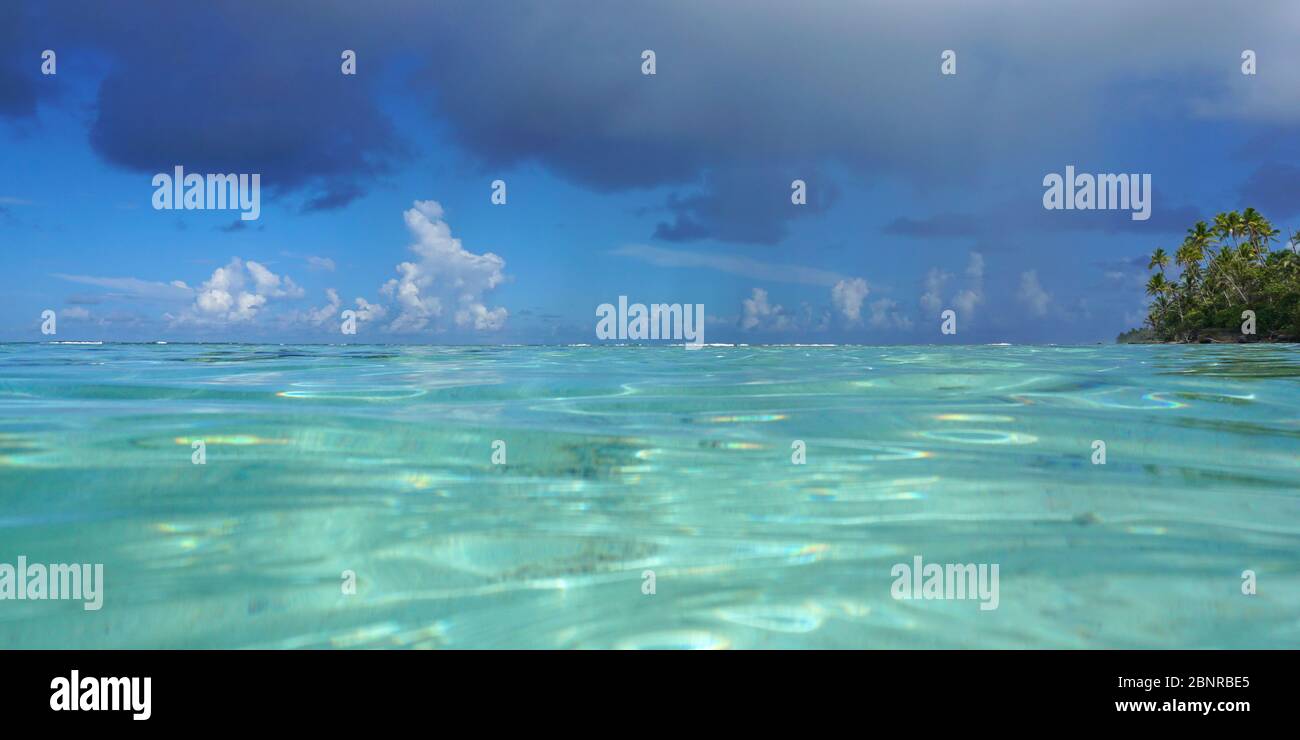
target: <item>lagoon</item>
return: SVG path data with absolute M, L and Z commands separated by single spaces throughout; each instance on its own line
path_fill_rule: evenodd
M 0 344 L 0 562 L 103 563 L 103 609 L 88 612 L 76 601 L 0 601 L 0 647 L 540 648 L 977 648 L 1300 647 L 1300 347 L 1289 345 L 786 347 L 461 347 L 106 343 L 101 345 Z M 902 600 L 891 597 L 891 568 L 921 555 L 926 563 L 998 564 L 999 608 L 983 611 L 975 600 Z M 191 463 L 195 440 L 206 443 L 206 464 Z M 1106 442 L 1105 465 L 1093 464 L 1096 440 Z M 803 441 L 805 464 L 791 462 L 795 440 Z M 1255 574 L 1255 594 L 1242 593 L 1246 570 Z M 504 442 L 505 465 L 492 463 L 497 440 Z M 642 590 L 646 570 L 654 572 L 653 594 Z M 354 573 L 355 594 L 342 587 L 345 572 Z

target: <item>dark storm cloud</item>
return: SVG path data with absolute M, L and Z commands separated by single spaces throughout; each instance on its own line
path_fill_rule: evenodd
M 899 65 L 894 47 L 881 43 L 873 15 L 826 4 L 794 7 L 769 3 L 750 4 L 740 16 L 734 5 L 663 3 L 644 6 L 601 4 L 502 7 L 474 18 L 457 17 L 467 32 L 439 38 L 429 46 L 435 59 L 422 76 L 438 92 L 435 105 L 459 143 L 492 170 L 531 160 L 590 188 L 611 191 L 668 186 L 681 188 L 665 203 L 673 218 L 657 225 L 655 237 L 674 242 L 708 238 L 769 244 L 782 238 L 788 220 L 825 205 L 832 191 L 830 179 L 815 176 L 825 162 L 833 162 L 868 175 L 908 172 L 935 182 L 950 179 L 951 169 L 970 165 L 977 129 L 945 126 L 946 118 L 977 93 L 973 86 L 957 84 L 944 91 L 931 84 L 941 47 L 934 47 L 934 64 Z M 941 157 L 923 156 L 908 138 L 924 130 L 948 138 Z M 809 181 L 809 205 L 802 210 L 790 207 L 790 180 Z M 655 50 L 657 74 L 641 75 L 641 50 Z M 902 118 L 910 119 L 906 126 L 881 125 Z M 918 17 L 905 22 L 916 31 Z
M 341 208 L 365 194 L 365 189 L 357 184 L 339 179 L 335 179 L 331 186 L 322 194 L 309 200 L 303 207 L 305 212 L 331 210 Z
M 453 10 L 445 27 L 465 32 L 439 34 L 426 45 L 434 59 L 422 77 L 437 91 L 436 108 L 460 143 L 491 170 L 531 160 L 589 187 L 610 191 L 669 185 L 689 189 L 668 200 L 675 219 L 658 225 L 656 237 L 677 241 L 707 238 L 769 242 L 798 211 L 777 207 L 751 183 L 752 197 L 738 196 L 718 173 L 757 173 L 777 184 L 790 167 L 807 172 L 829 163 L 863 183 L 892 178 L 933 193 L 955 185 L 947 199 L 977 200 L 960 194 L 991 172 L 993 179 L 1027 161 L 1092 162 L 1111 152 L 1115 138 L 1147 117 L 1275 119 L 1300 116 L 1300 99 L 1293 86 L 1300 57 L 1281 29 L 1296 13 L 1287 2 L 1266 2 L 1244 15 L 1221 1 L 1063 2 L 994 6 L 942 0 L 926 3 L 751 2 L 744 5 L 705 3 L 495 5 L 470 17 Z M 1152 222 L 1124 222 L 1104 216 L 1069 228 L 1133 231 L 1171 229 L 1192 211 L 1183 207 L 1155 215 Z M 1237 60 L 1244 43 L 1269 50 L 1270 73 L 1243 86 Z M 962 233 L 960 222 L 920 224 L 899 221 L 898 231 Z M 939 76 L 939 53 L 946 48 L 958 50 L 958 76 Z M 640 50 L 657 52 L 657 75 L 640 75 Z M 1137 148 L 1127 171 L 1151 171 L 1148 150 Z M 706 173 L 712 182 L 695 190 Z
M 346 76 L 340 73 L 341 51 L 367 39 L 368 32 L 346 33 L 346 19 L 305 4 L 131 2 L 123 4 L 88 3 L 62 6 L 50 22 L 64 39 L 96 49 L 112 60 L 99 88 L 95 116 L 89 132 L 91 146 L 105 161 L 141 173 L 169 172 L 178 164 L 193 172 L 262 173 L 262 186 L 273 195 L 302 194 L 314 209 L 338 208 L 355 198 L 370 182 L 390 169 L 404 149 L 387 117 L 377 109 L 370 93 L 380 71 L 378 54 L 371 62 L 371 75 Z
M 1007 231 L 1008 224 L 1014 224 L 1016 230 L 1044 232 L 1165 233 L 1181 233 L 1206 216 L 1198 209 L 1189 205 L 1163 206 L 1157 189 L 1149 219 L 1141 221 L 1132 220 L 1130 210 L 1046 210 L 1041 207 L 1041 200 L 1030 198 L 1019 204 L 1008 203 L 986 209 L 976 214 L 951 212 L 944 212 L 922 217 L 900 217 L 889 222 L 882 229 L 885 234 L 926 239 L 941 238 L 996 238 Z
M 1294 126 L 1268 126 L 1247 138 L 1237 153 L 1244 159 L 1262 162 L 1282 160 L 1300 161 L 1300 125 Z
M 1300 213 L 1300 167 L 1289 164 L 1275 162 L 1258 167 L 1241 187 L 1239 193 L 1243 207 L 1254 207 L 1268 218 L 1276 220 L 1294 217 Z
M 1296 5 L 1282 0 L 1257 3 L 1246 14 L 1223 2 L 1099 0 L 993 6 L 956 0 L 910 3 L 777 2 L 713 3 L 494 2 L 436 3 L 397 0 L 379 5 L 349 2 L 54 3 L 57 31 L 103 53 L 111 62 L 99 92 L 90 142 L 105 160 L 142 173 L 180 165 L 197 170 L 263 172 L 263 187 L 299 197 L 304 211 L 344 207 L 409 155 L 373 96 L 385 70 L 419 70 L 405 82 L 409 101 L 433 111 L 462 150 L 487 172 L 532 162 L 563 178 L 600 192 L 669 187 L 669 219 L 656 226 L 659 238 L 678 241 L 708 238 L 761 243 L 776 241 L 800 210 L 788 208 L 788 184 L 795 176 L 810 180 L 810 208 L 817 191 L 808 173 L 827 170 L 860 184 L 893 179 L 923 190 L 960 193 L 1027 160 L 1081 163 L 1108 149 L 1108 136 L 1149 115 L 1294 120 L 1300 116 L 1300 53 L 1289 38 Z M 1268 71 L 1243 87 L 1236 59 L 1245 41 L 1267 51 Z M 0 100 L 19 111 L 32 108 L 30 86 L 0 81 Z M 1147 81 L 1204 81 L 1210 95 L 1190 101 L 1182 84 L 1116 87 L 1136 75 Z M 893 224 L 898 233 L 961 230 L 932 215 Z M 358 76 L 339 74 L 340 49 L 358 50 Z M 958 50 L 958 75 L 939 76 L 940 51 Z M 657 75 L 641 75 L 641 50 L 657 52 Z M 1115 223 L 1110 230 L 1153 228 L 1150 223 Z M 936 211 L 983 208 L 967 200 Z
M 1150 218 L 1144 221 L 1133 221 L 1129 211 L 1120 210 L 1098 211 L 1043 211 L 1034 220 L 1048 230 L 1067 231 L 1098 231 L 1106 233 L 1165 234 L 1181 234 L 1199 220 L 1208 217 L 1201 209 L 1188 205 L 1165 206 L 1158 199 L 1152 209 Z M 1155 197 L 1160 198 L 1157 190 Z
M 665 207 L 673 216 L 673 221 L 658 223 L 654 237 L 665 241 L 683 242 L 707 238 L 736 242 L 763 244 L 778 243 L 785 234 L 787 220 L 823 211 L 837 200 L 839 190 L 834 181 L 813 170 L 791 178 L 789 168 L 736 168 L 706 175 L 704 187 L 697 193 L 670 196 Z M 798 206 L 792 202 L 792 181 L 796 179 L 804 180 L 806 203 Z
M 39 78 L 40 52 L 44 49 L 31 40 L 24 9 L 17 2 L 0 2 L 0 116 L 14 118 L 32 115 L 36 111 L 37 89 L 36 82 Z
M 979 235 L 981 231 L 977 217 L 968 214 L 948 213 L 940 213 L 935 215 L 921 218 L 899 217 L 886 224 L 883 230 L 885 234 L 923 238 L 944 237 L 970 237 Z

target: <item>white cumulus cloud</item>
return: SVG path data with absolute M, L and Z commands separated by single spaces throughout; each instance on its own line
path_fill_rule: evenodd
M 869 291 L 866 281 L 861 278 L 852 278 L 838 281 L 832 288 L 831 293 L 833 305 L 851 326 L 861 322 L 861 307 Z
M 415 332 L 435 324 L 448 312 L 456 327 L 480 330 L 496 330 L 503 327 L 508 314 L 504 307 L 489 308 L 485 304 L 485 294 L 504 282 L 505 260 L 493 253 L 475 254 L 465 249 L 459 239 L 453 238 L 440 203 L 431 201 L 418 201 L 404 213 L 405 221 L 415 241 L 410 248 L 420 259 L 397 265 L 398 278 L 390 279 L 382 288 L 383 293 L 395 300 L 398 314 L 386 328 L 394 332 Z
M 829 329 L 832 316 L 828 309 L 815 309 L 807 303 L 803 303 L 795 310 L 787 310 L 782 305 L 772 303 L 766 290 L 759 288 L 753 288 L 750 297 L 742 300 L 742 315 L 739 321 L 740 329 L 747 331 L 755 330 L 765 332 L 808 331 L 820 332 Z
M 290 316 L 289 324 L 306 324 L 317 327 L 325 326 L 342 321 L 342 301 L 337 290 L 329 287 L 326 291 L 327 303 L 320 307 L 298 312 Z M 369 303 L 364 297 L 357 297 L 355 301 L 357 308 L 355 309 L 357 322 L 363 323 L 382 319 L 387 313 L 385 306 Z
M 271 299 L 294 299 L 303 297 L 303 290 L 289 277 L 276 275 L 260 263 L 233 257 L 227 265 L 214 270 L 211 277 L 196 289 L 194 303 L 178 316 L 165 315 L 174 325 L 193 324 L 219 325 L 248 323 L 255 319 Z M 174 285 L 184 285 L 177 280 Z
M 898 302 L 888 298 L 880 298 L 870 303 L 870 314 L 869 323 L 873 328 L 884 329 L 910 329 L 912 325 L 912 320 L 898 311 Z
M 741 320 L 741 329 L 748 330 L 757 328 L 774 329 L 783 329 L 788 328 L 789 318 L 784 315 L 783 307 L 769 303 L 767 291 L 759 288 L 753 288 L 750 298 L 744 299 L 742 303 L 743 313 Z
M 984 301 L 983 282 L 985 267 L 983 255 L 977 252 L 970 252 L 968 259 L 968 264 L 965 272 L 966 284 L 962 287 L 945 302 L 943 296 L 947 289 L 948 283 L 952 281 L 953 275 L 936 267 L 928 271 L 923 281 L 922 294 L 919 301 L 927 316 L 936 315 L 944 309 L 953 308 L 967 321 L 973 317 L 976 307 Z
M 1018 298 L 1030 311 L 1035 316 L 1041 317 L 1046 315 L 1051 296 L 1044 290 L 1039 281 L 1036 270 L 1030 270 L 1021 274 Z

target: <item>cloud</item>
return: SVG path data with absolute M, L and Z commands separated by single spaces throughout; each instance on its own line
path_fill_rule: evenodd
M 1047 210 L 1042 207 L 1042 190 L 1026 190 L 1020 202 L 1009 201 L 992 205 L 978 213 L 940 212 L 925 217 L 898 217 L 883 226 L 883 233 L 903 237 L 928 239 L 951 238 L 983 238 L 993 240 L 1005 238 L 1010 223 L 1020 232 L 1047 233 L 1079 232 L 1128 233 L 1181 233 L 1202 217 L 1200 209 L 1190 205 L 1167 205 L 1160 189 L 1153 187 L 1151 217 L 1144 221 L 1133 221 L 1130 210 Z
M 930 238 L 941 237 L 974 237 L 982 233 L 978 217 L 948 212 L 922 218 L 899 217 L 886 224 L 883 230 L 885 234 L 913 237 Z
M 382 319 L 387 315 L 387 309 L 382 305 L 372 304 L 362 297 L 357 297 L 355 300 L 357 317 L 358 321 L 364 322 L 375 321 Z
M 189 301 L 194 295 L 194 291 L 183 282 L 178 280 L 167 283 L 143 280 L 136 278 L 103 277 L 54 273 L 54 277 L 73 282 L 107 288 L 116 292 L 120 297 L 164 301 Z
M 304 192 L 306 210 L 346 206 L 407 152 L 389 120 L 372 102 L 383 70 L 414 57 L 423 66 L 410 87 L 412 98 L 442 116 L 455 140 L 491 170 L 534 160 L 571 181 L 602 191 L 666 186 L 683 190 L 667 200 L 675 219 L 655 227 L 662 238 L 769 242 L 782 236 L 784 224 L 834 197 L 830 165 L 923 183 L 963 179 L 1021 148 L 1095 138 L 1093 106 L 1138 64 L 1148 79 L 1206 78 L 1217 82 L 1195 107 L 1202 115 L 1297 120 L 1296 53 L 1283 29 L 1294 26 L 1295 11 L 1283 2 L 1257 4 L 1247 18 L 1208 3 L 1149 2 L 1136 14 L 1121 2 L 1054 3 L 1049 7 L 994 6 L 977 8 L 951 0 L 925 7 L 815 4 L 800 8 L 797 26 L 779 2 L 747 6 L 740 38 L 733 9 L 671 1 L 649 8 L 521 3 L 519 8 L 406 4 L 402 13 L 368 14 L 348 3 L 321 3 L 306 15 L 293 3 L 196 5 L 144 1 L 119 7 L 59 6 L 38 15 L 38 28 L 24 28 L 25 10 L 8 11 L 16 39 L 52 36 L 84 41 L 109 60 L 91 133 L 94 149 L 110 161 L 137 171 L 158 171 L 178 163 L 196 171 L 259 171 L 280 190 Z M 1239 37 L 1276 50 L 1266 63 L 1275 73 L 1232 86 L 1220 44 L 1181 45 L 1176 39 Z M 961 58 L 961 76 L 936 86 L 936 64 L 897 64 L 920 48 L 990 49 Z M 1180 90 L 1143 92 L 1127 109 L 1134 114 L 1190 108 Z M 0 108 L 31 112 L 35 85 L 23 78 L 0 83 Z M 661 70 L 654 78 L 640 75 L 638 53 L 653 38 Z M 340 75 L 337 54 L 344 44 L 358 50 L 361 75 Z M 795 176 L 810 181 L 809 206 L 790 206 L 787 185 Z M 1142 22 L 1160 22 L 1170 33 L 1155 40 L 1140 31 Z M 185 80 L 163 62 L 186 49 Z M 1002 70 L 1015 70 L 1017 85 L 997 84 Z M 1011 26 L 1044 29 L 1038 34 L 1011 34 Z M 849 70 L 885 69 L 890 75 L 856 75 Z M 493 106 L 482 105 L 483 89 L 493 89 Z M 961 110 L 960 127 L 928 122 L 948 122 Z M 288 39 L 279 30 L 292 25 L 300 31 Z M 1052 34 L 1070 18 L 1070 34 Z M 221 101 L 250 101 L 233 109 Z
M 73 306 L 65 308 L 58 312 L 59 318 L 70 320 L 88 320 L 90 317 L 90 312 L 85 308 L 78 306 Z
M 969 289 L 965 289 L 953 297 L 953 304 L 960 314 L 968 318 L 974 317 L 975 307 L 983 300 L 982 296 L 977 290 Z
M 181 280 L 164 283 L 138 279 L 56 274 L 60 279 L 112 289 L 113 293 L 70 296 L 66 303 L 81 305 L 95 305 L 116 299 L 143 300 L 164 303 L 189 302 L 183 309 L 163 312 L 160 317 L 171 328 L 187 327 L 213 329 L 275 325 L 281 328 L 322 328 L 342 319 L 343 301 L 335 288 L 325 289 L 327 302 L 319 307 L 292 309 L 276 308 L 276 304 L 288 304 L 305 296 L 304 290 L 289 277 L 275 273 L 260 262 L 232 257 L 229 263 L 214 270 L 209 278 L 193 289 Z M 378 321 L 387 315 L 387 308 L 358 296 L 355 300 L 357 318 L 360 323 Z M 115 313 L 95 320 L 99 325 L 143 326 L 151 320 L 143 316 Z M 74 307 L 61 310 L 60 316 L 77 316 L 86 309 Z
M 408 248 L 420 257 L 418 261 L 401 263 L 395 267 L 400 276 L 385 283 L 381 292 L 397 301 L 398 314 L 386 329 L 393 332 L 414 332 L 441 323 L 445 329 L 444 313 L 448 313 L 455 327 L 489 331 L 503 328 L 508 314 L 504 307 L 489 309 L 484 303 L 484 295 L 504 281 L 505 260 L 493 253 L 475 254 L 464 249 L 460 240 L 452 237 L 449 225 L 443 219 L 443 209 L 437 201 L 417 201 L 404 214 L 406 225 L 416 241 Z
M 522 25 L 505 14 L 471 14 L 444 25 L 458 32 L 429 42 L 439 50 L 424 74 L 457 141 L 493 170 L 533 161 L 568 179 L 604 192 L 666 186 L 677 190 L 668 204 L 676 219 L 656 225 L 656 238 L 678 241 L 707 238 L 768 243 L 801 211 L 777 200 L 777 189 L 817 168 L 863 174 L 863 180 L 896 178 L 921 188 L 978 185 L 982 174 L 1005 168 L 1019 177 L 1034 156 L 1062 162 L 1104 157 L 1113 147 L 1112 131 L 1140 117 L 1194 116 L 1300 121 L 1300 51 L 1287 35 L 1299 19 L 1294 3 L 1278 0 L 1254 4 L 1246 15 L 1212 0 L 1150 0 L 1137 9 L 1123 0 L 1066 0 L 1050 3 L 984 3 L 938 0 L 927 4 L 805 2 L 795 13 L 782 3 L 750 3 L 739 20 L 733 8 L 711 3 L 667 2 L 644 7 L 550 4 Z M 1270 51 L 1267 99 L 1242 84 L 1236 63 L 1243 40 Z M 958 49 L 960 74 L 946 80 L 938 76 L 939 49 Z M 637 51 L 653 43 L 659 74 L 639 75 Z M 1108 230 L 1142 230 L 1118 220 L 1100 219 Z M 956 217 L 935 227 L 959 233 L 964 229 Z M 481 106 L 482 89 L 494 90 L 494 106 Z M 1154 25 L 1167 32 L 1154 39 L 1146 29 Z M 523 69 L 517 59 L 538 60 Z M 1194 85 L 1204 101 L 1187 92 Z
M 789 312 L 782 305 L 770 303 L 767 291 L 756 287 L 751 290 L 751 297 L 742 300 L 742 314 L 739 321 L 740 329 L 744 331 L 773 332 L 806 331 L 823 331 L 830 326 L 830 312 L 823 311 L 819 314 L 807 303 L 802 304 L 797 312 Z
M 389 119 L 376 108 L 373 93 L 382 68 L 378 51 L 360 60 L 366 73 L 347 77 L 340 73 L 340 50 L 384 36 L 384 26 L 397 20 L 359 17 L 340 4 L 321 3 L 306 14 L 296 3 L 201 6 L 154 0 L 113 7 L 88 3 L 55 4 L 34 13 L 25 37 L 88 53 L 72 59 L 105 58 L 102 71 L 79 69 L 80 75 L 95 74 L 99 80 L 89 132 L 90 146 L 105 162 L 140 173 L 169 172 L 177 164 L 192 172 L 261 173 L 265 196 L 298 195 L 308 210 L 339 208 L 358 197 L 407 151 Z M 27 52 L 31 44 L 23 44 L 23 68 L 35 66 Z M 59 80 L 67 73 L 69 61 L 61 54 Z M 7 96 L 0 81 L 0 108 Z M 20 104 L 30 109 L 30 94 Z
M 290 325 L 303 324 L 314 327 L 323 327 L 342 321 L 342 301 L 337 290 L 333 288 L 326 288 L 327 303 L 319 307 L 295 312 L 289 315 L 285 323 Z M 386 314 L 386 308 L 381 305 L 372 304 L 362 297 L 356 297 L 355 302 L 357 307 L 354 311 L 359 325 L 382 319 Z
M 1031 314 L 1037 317 L 1041 317 L 1046 315 L 1051 296 L 1042 287 L 1039 281 L 1036 270 L 1031 270 L 1022 273 L 1020 277 L 1020 286 L 1017 296 L 1020 302 L 1028 308 Z
M 850 326 L 859 324 L 861 320 L 861 307 L 869 291 L 867 284 L 862 278 L 854 278 L 850 280 L 841 280 L 832 287 L 831 294 L 833 304 Z
M 861 306 L 870 289 L 863 278 L 846 276 L 833 271 L 796 265 L 768 263 L 747 257 L 669 249 L 643 245 L 627 245 L 613 250 L 612 254 L 629 257 L 661 267 L 710 269 L 738 276 L 774 282 L 824 286 L 831 288 L 831 303 L 850 326 L 861 322 Z M 747 307 L 741 322 L 744 329 L 747 321 L 753 326 L 764 323 L 775 329 L 778 324 L 785 328 L 789 327 L 782 320 L 794 320 L 781 312 L 765 313 L 767 292 L 754 288 L 762 293 L 745 300 Z
M 254 281 L 257 294 L 273 297 L 285 297 L 298 298 L 303 296 L 303 290 L 287 277 L 282 278 L 276 275 L 259 263 L 250 260 L 245 262 L 245 266 Z
M 910 329 L 914 323 L 910 318 L 898 312 L 898 303 L 891 299 L 882 297 L 870 303 L 870 327 L 878 329 L 899 329 L 903 330 Z
M 974 316 L 976 307 L 983 302 L 984 259 L 981 253 L 970 251 L 965 272 L 966 284 L 944 302 L 943 295 L 954 276 L 937 267 L 929 269 L 923 281 L 922 292 L 919 302 L 927 316 L 937 316 L 943 309 L 954 308 L 968 321 Z
M 790 324 L 789 318 L 785 316 L 782 306 L 769 304 L 767 291 L 759 288 L 753 288 L 751 297 L 742 301 L 743 315 L 741 321 L 741 329 L 749 330 L 761 327 L 778 330 L 788 329 Z
M 290 278 L 278 276 L 257 262 L 233 257 L 227 265 L 216 269 L 209 279 L 196 288 L 194 303 L 179 315 L 165 314 L 173 326 L 188 325 L 210 325 L 245 324 L 253 321 L 271 299 L 302 297 L 303 291 Z
M 983 291 L 984 261 L 982 254 L 975 252 L 970 252 L 966 275 L 968 282 L 967 286 L 951 299 L 954 306 L 968 322 L 975 316 L 975 307 L 984 301 Z
M 315 326 L 320 326 L 331 320 L 339 317 L 340 313 L 341 300 L 336 289 L 330 287 L 325 291 L 328 300 L 327 304 L 318 308 L 309 310 L 301 314 L 300 320 Z
M 288 323 L 303 323 L 318 327 L 342 320 L 342 301 L 335 287 L 325 289 L 327 303 L 317 308 L 301 311 L 291 315 Z M 357 320 L 362 323 L 369 322 L 383 318 L 387 314 L 384 306 L 370 303 L 362 297 L 356 297 L 355 301 L 356 307 L 355 311 Z
M 303 212 L 324 211 L 342 208 L 365 194 L 366 189 L 356 184 L 342 181 L 333 182 L 331 187 L 323 193 L 307 201 L 302 208 Z
M 39 53 L 44 49 L 29 42 L 34 29 L 27 22 L 25 5 L 15 2 L 2 2 L 0 6 L 0 116 L 18 119 L 35 115 L 38 96 L 39 65 L 41 60 Z
M 1274 162 L 1259 166 L 1239 189 L 1239 196 L 1244 206 L 1254 207 L 1270 219 L 1284 219 L 1300 214 L 1300 167 L 1278 162 Z
M 335 262 L 331 258 L 309 255 L 306 260 L 310 269 L 323 271 L 334 272 L 336 268 Z
M 943 304 L 942 293 L 947 283 L 951 279 L 951 275 L 938 268 L 931 268 L 924 277 L 923 290 L 920 300 L 920 304 L 927 314 L 938 314 L 942 309 Z
M 644 245 L 627 245 L 611 250 L 612 254 L 628 257 L 661 267 L 680 268 L 705 268 L 743 277 L 767 281 L 825 286 L 830 287 L 849 278 L 833 271 L 795 265 L 769 263 L 747 257 L 663 248 Z
M 1104 157 L 1134 119 L 1180 116 L 1286 125 L 1300 122 L 1300 48 L 1291 40 L 1300 15 L 1294 0 L 1259 0 L 1245 14 L 1218 0 L 1062 0 L 1049 3 L 841 3 L 813 0 L 793 11 L 783 2 L 747 3 L 742 17 L 729 5 L 675 0 L 643 5 L 565 2 L 427 3 L 398 0 L 401 12 L 373 13 L 353 2 L 321 0 L 304 13 L 301 3 L 186 3 L 142 0 L 130 3 L 0 3 L 0 115 L 32 116 L 38 92 L 54 87 L 32 77 L 40 47 L 30 39 L 93 51 L 82 58 L 104 59 L 90 131 L 92 148 L 105 160 L 135 172 L 159 172 L 178 164 L 197 172 L 261 172 L 269 192 L 295 194 L 307 210 L 344 207 L 413 155 L 375 99 L 384 82 L 404 84 L 405 106 L 432 111 L 455 145 L 487 171 L 534 164 L 561 178 L 604 193 L 664 188 L 669 218 L 653 226 L 660 238 L 770 243 L 783 237 L 791 220 L 832 202 L 838 175 L 870 184 L 889 179 L 922 189 L 984 186 L 983 178 L 1019 181 L 1032 161 L 1077 162 Z M 1239 73 L 1238 56 L 1245 43 L 1261 51 L 1261 75 L 1247 79 Z M 938 50 L 958 49 L 959 75 L 940 79 Z M 795 177 L 809 181 L 809 205 L 792 207 L 787 186 Z M 658 75 L 640 75 L 640 51 L 651 44 L 657 53 Z M 358 75 L 339 74 L 339 51 L 358 51 Z M 961 233 L 958 215 L 929 228 Z M 892 228 L 920 234 L 927 226 L 902 220 Z M 1117 219 L 1107 229 L 1139 230 Z
M 764 169 L 740 166 L 710 173 L 699 191 L 683 196 L 675 194 L 669 196 L 666 207 L 674 216 L 673 222 L 659 222 L 653 236 L 664 241 L 683 242 L 705 239 L 758 244 L 776 244 L 787 234 L 786 222 L 794 218 L 822 212 L 832 204 L 838 195 L 838 188 L 831 179 L 814 172 L 805 172 L 807 203 L 795 206 L 791 201 L 790 181 Z

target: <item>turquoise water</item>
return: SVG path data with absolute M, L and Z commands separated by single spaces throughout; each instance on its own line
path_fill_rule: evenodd
M 634 348 L 0 344 L 0 561 L 104 563 L 104 608 L 86 612 L 77 601 L 0 601 L 0 648 L 29 647 L 574 647 L 1298 647 L 1300 642 L 1300 349 L 1293 346 L 821 347 Z M 999 608 L 983 611 L 974 600 L 899 600 L 891 597 L 891 568 L 919 554 L 925 562 L 998 564 Z M 1243 570 L 1256 572 L 1257 594 L 1242 594 Z M 1092 464 L 1094 439 L 1106 443 L 1106 465 Z M 206 444 L 206 465 L 191 463 L 194 440 Z M 506 465 L 492 464 L 494 439 L 505 442 Z M 793 441 L 806 445 L 806 464 L 791 463 Z M 355 594 L 345 594 L 343 571 L 355 573 Z

